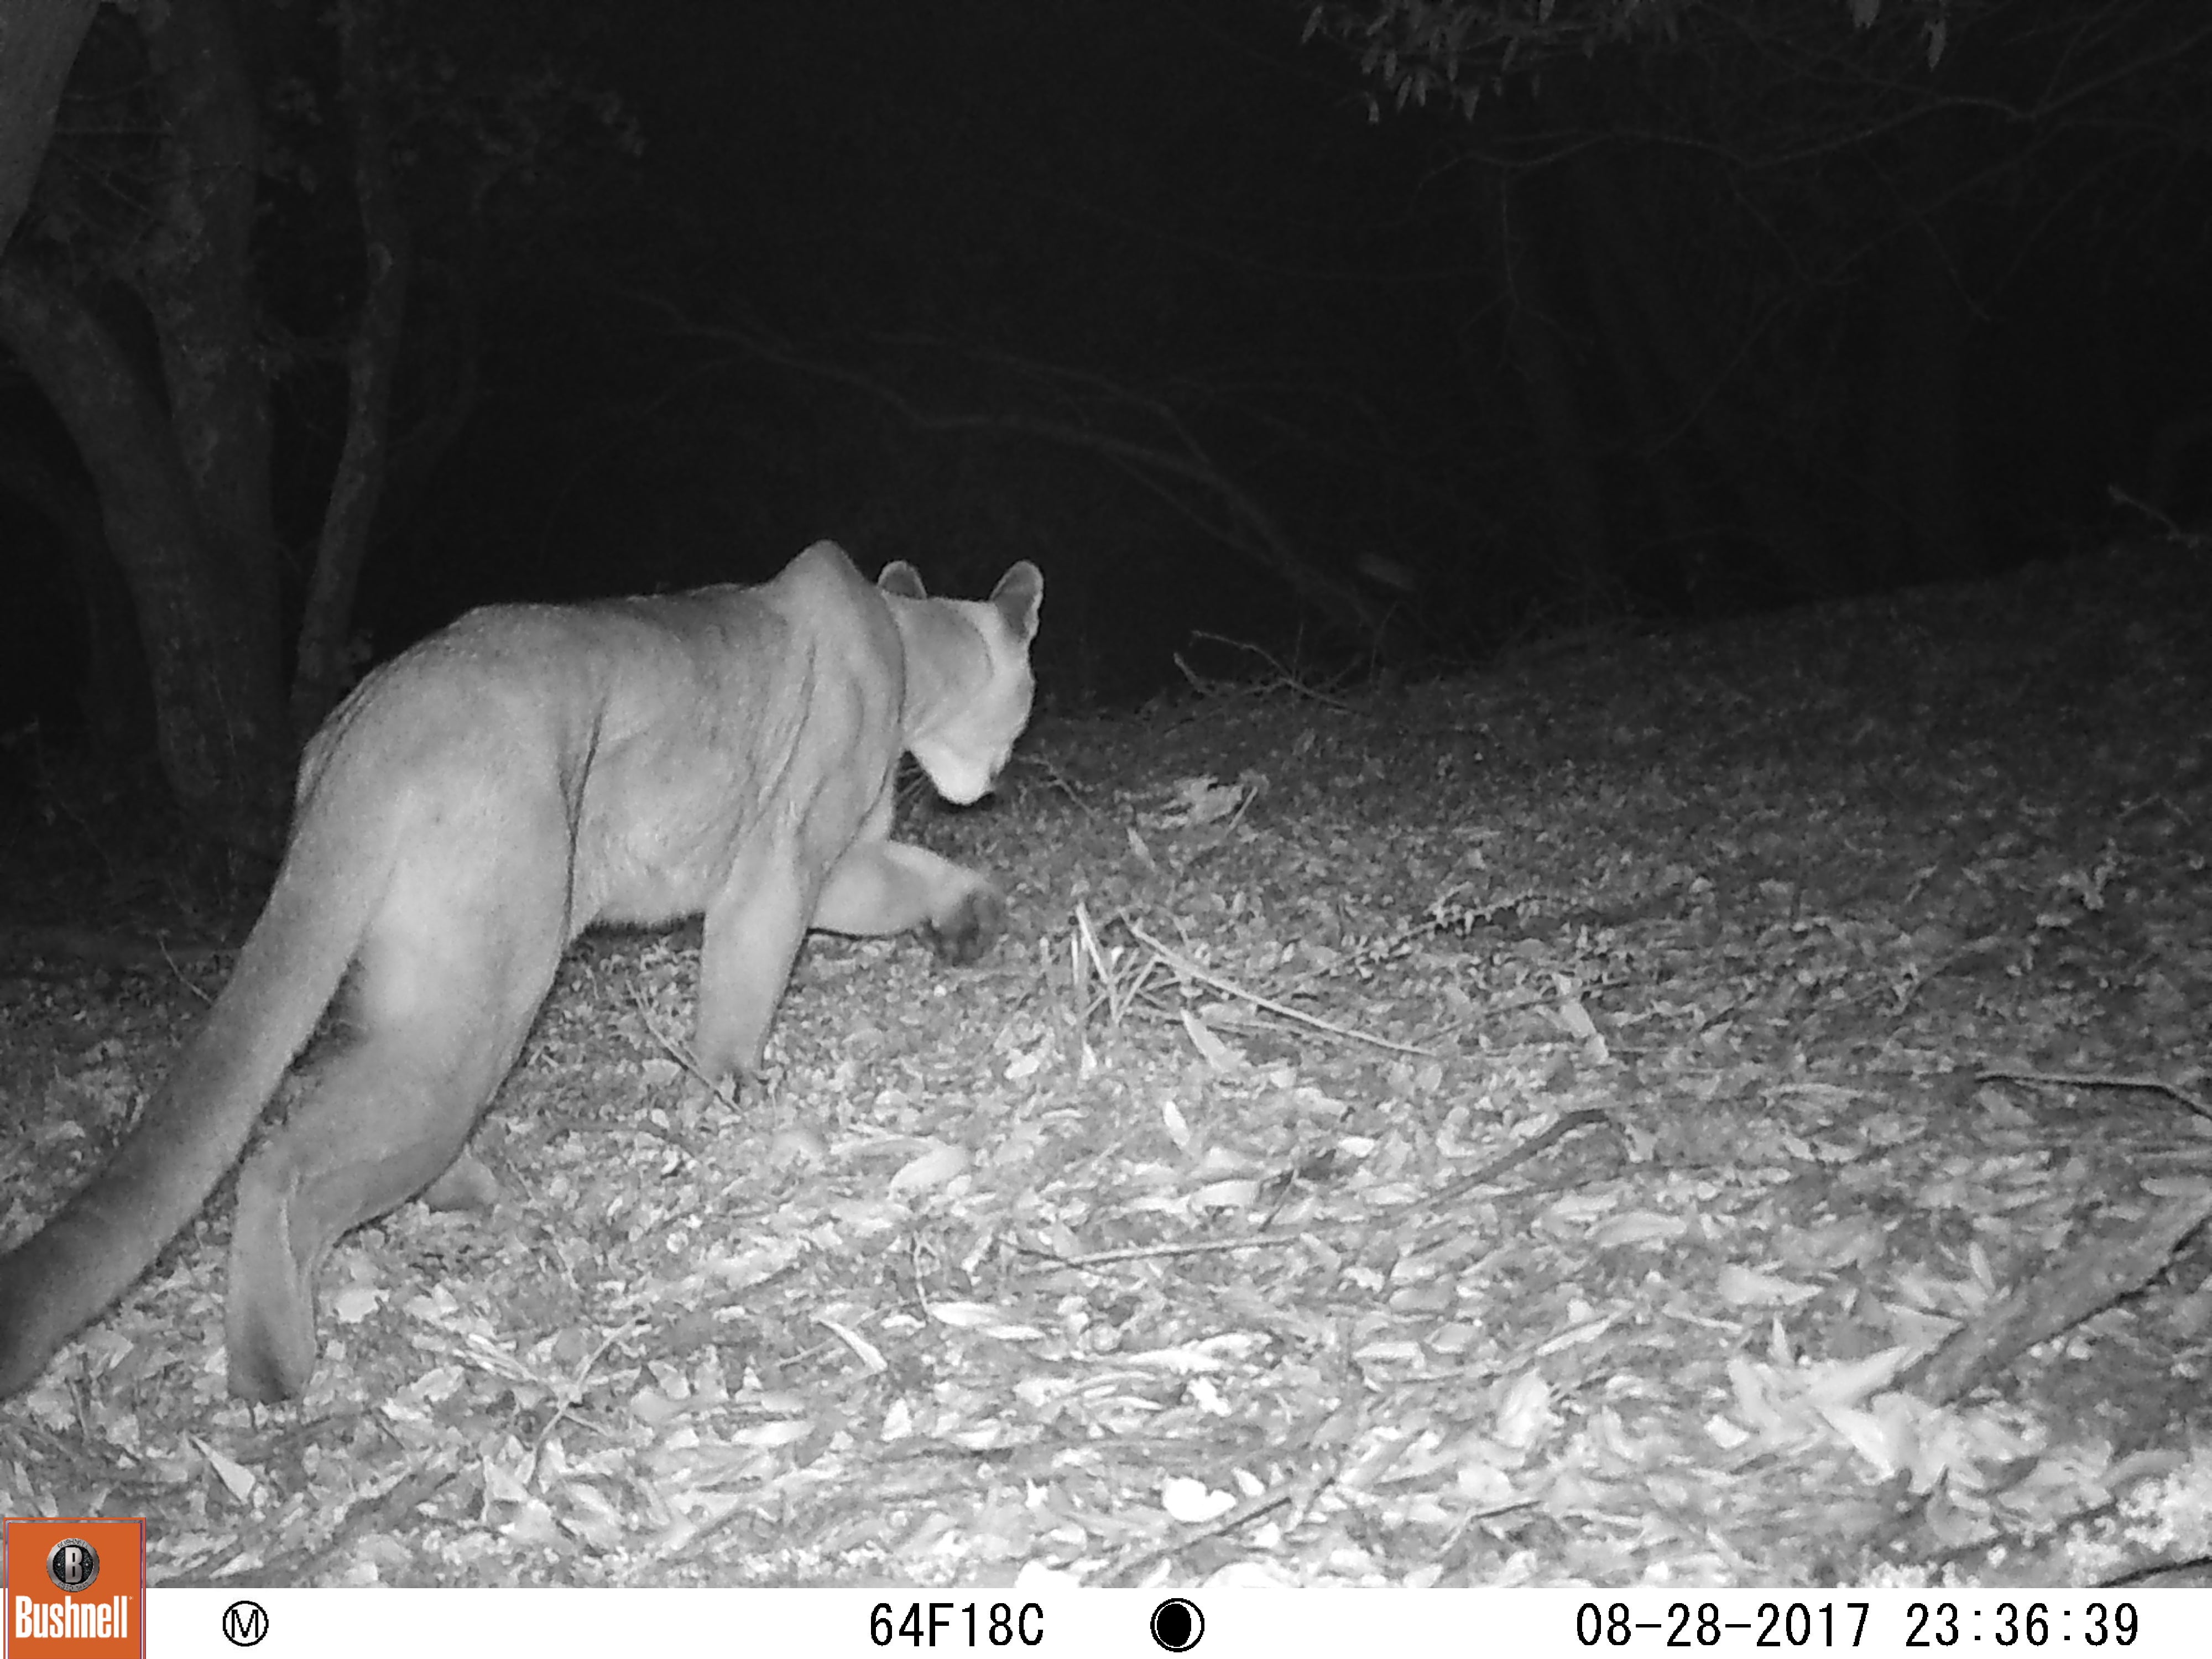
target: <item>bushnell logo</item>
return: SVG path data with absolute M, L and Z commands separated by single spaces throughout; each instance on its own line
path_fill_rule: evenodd
M 100 1564 L 97 1553 L 89 1543 L 80 1538 L 66 1538 L 56 1543 L 48 1553 L 46 1569 L 52 1583 L 66 1595 L 78 1594 L 88 1589 L 99 1576 Z

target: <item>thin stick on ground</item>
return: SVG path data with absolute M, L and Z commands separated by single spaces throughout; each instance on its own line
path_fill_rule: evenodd
M 1370 1232 L 1381 1221 L 1417 1211 L 1434 1211 L 1482 1185 L 1493 1183 L 1506 1171 L 1531 1158 L 1571 1133 L 1608 1120 L 1607 1112 L 1589 1108 L 1564 1115 L 1543 1131 L 1434 1194 L 1366 1215 L 1305 1223 L 1231 1237 L 1119 1247 L 1072 1257 L 1026 1244 L 1016 1244 L 1017 1251 L 1068 1267 L 1088 1269 L 1131 1261 L 1190 1255 L 1291 1244 L 1314 1235 L 1345 1231 Z
M 1395 1053 L 1421 1058 L 1437 1058 L 1432 1050 L 1398 1042 L 1322 1018 L 1257 994 L 1199 964 L 1124 919 L 1131 933 L 1177 974 L 1282 1018 L 1346 1040 L 1360 1042 Z
M 2005 1068 L 1984 1068 L 1977 1073 L 1977 1081 L 2004 1080 L 2035 1085 L 2141 1090 L 2165 1093 L 2197 1115 L 2212 1120 L 2212 1103 L 2167 1080 L 2151 1075 L 2051 1073 Z
M 1195 1526 L 1169 1542 L 1123 1557 L 1101 1575 L 1098 1583 L 1106 1586 L 1128 1586 L 1153 1565 L 1212 1538 L 1225 1535 L 1286 1504 L 1310 1505 L 1334 1482 L 1340 1459 L 1332 1459 L 1323 1468 L 1297 1475 L 1239 1504 L 1217 1519 Z

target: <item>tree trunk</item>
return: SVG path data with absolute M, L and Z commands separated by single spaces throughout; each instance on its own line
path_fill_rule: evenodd
M 85 660 L 77 687 L 78 708 L 94 750 L 111 757 L 141 752 L 152 743 L 153 712 L 130 593 L 106 544 L 98 495 L 88 479 L 55 465 L 17 430 L 0 425 L 0 488 L 25 502 L 46 520 L 65 548 L 82 605 L 85 627 Z
M 252 287 L 252 236 L 258 194 L 258 141 L 256 94 L 246 75 L 227 0 L 170 0 L 137 11 L 166 125 L 154 202 L 158 224 L 137 286 L 155 323 L 172 428 L 191 485 L 206 556 L 236 605 L 240 647 L 274 665 L 281 659 L 280 557 L 272 518 L 270 396 Z
M 1478 216 L 1485 229 L 1490 258 L 1505 294 L 1504 345 L 1525 392 L 1551 501 L 1551 541 L 1557 562 L 1555 573 L 1580 599 L 1603 603 L 1617 586 L 1604 519 L 1602 486 L 1581 410 L 1572 365 L 1560 341 L 1549 276 L 1524 218 L 1518 214 L 1510 183 L 1502 172 L 1478 164 Z
M 27 204 L 49 144 L 64 83 L 98 6 L 98 0 L 9 0 L 0 9 L 0 251 L 6 247 Z
M 367 289 L 348 347 L 348 402 L 345 434 L 325 510 L 303 616 L 292 696 L 293 732 L 304 743 L 347 687 L 349 666 L 345 648 L 359 575 L 388 467 L 388 416 L 391 386 L 404 324 L 410 272 L 410 238 L 393 191 L 376 55 L 378 10 L 372 0 L 357 0 L 337 13 L 344 96 L 351 122 L 356 196 L 363 232 Z
M 260 629 L 251 604 L 222 581 L 200 526 L 191 483 L 169 421 L 118 343 L 71 292 L 37 273 L 19 251 L 0 258 L 0 338 L 42 390 L 70 433 L 98 489 L 106 540 L 132 589 L 155 705 L 157 741 L 166 775 L 194 830 L 230 845 L 273 852 L 283 823 L 290 757 L 275 653 L 259 648 Z

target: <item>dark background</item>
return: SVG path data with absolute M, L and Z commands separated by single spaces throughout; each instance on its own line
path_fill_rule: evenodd
M 474 603 L 663 588 L 765 575 L 817 537 L 843 541 L 865 566 L 911 558 L 940 590 L 976 594 L 1021 556 L 1047 570 L 1046 696 L 1122 702 L 1177 681 L 1176 649 L 1206 673 L 1252 672 L 1261 659 L 1193 631 L 1230 635 L 1304 672 L 1462 663 L 1522 633 L 1608 615 L 1701 616 L 2008 568 L 2148 520 L 2107 499 L 2114 483 L 2182 520 L 2209 504 L 2192 418 L 2212 411 L 2206 145 L 2212 70 L 2189 7 L 1978 5 L 1929 67 L 1923 16 L 1897 5 L 1860 30 L 1841 1 L 1673 9 L 1677 38 L 1559 39 L 1494 82 L 1470 59 L 1471 116 L 1433 81 L 1415 105 L 1294 3 L 1249 0 L 776 5 L 681 0 L 501 6 L 395 7 L 386 24 L 408 87 L 396 149 L 419 259 L 392 416 L 397 434 L 449 420 L 432 460 L 388 493 L 353 615 L 365 658 L 386 656 Z M 258 3 L 240 8 L 270 136 L 256 280 L 288 364 L 277 379 L 276 511 L 295 605 L 337 448 L 342 378 L 327 349 L 359 293 L 342 137 L 329 118 L 330 55 L 313 13 Z M 10 595 L 0 637 L 0 722 L 69 740 L 88 642 L 54 515 L 0 471 L 0 540 Z M 25 231 L 51 237 L 58 191 L 100 179 L 98 89 L 128 75 L 129 23 L 111 11 L 97 22 Z M 1924 453 L 1929 366 L 1954 375 L 1955 501 L 1911 526 L 1897 479 Z M 489 103 L 532 77 L 543 92 L 529 161 L 473 204 Z M 33 385 L 0 362 L 0 428 L 66 473 L 70 448 Z M 1672 360 L 1632 290 L 1658 272 L 1688 313 L 1696 361 Z M 1938 307 L 1900 323 L 1885 276 L 1922 236 Z M 1817 556 L 1783 553 L 1776 512 L 1812 526 Z M 1628 240 L 1592 232 L 1589 201 L 1613 202 Z M 1546 428 L 1545 362 L 1575 420 Z

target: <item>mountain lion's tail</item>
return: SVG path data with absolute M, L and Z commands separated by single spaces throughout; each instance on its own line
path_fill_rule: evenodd
M 58 1347 L 124 1291 L 196 1212 L 243 1149 L 261 1112 L 336 993 L 389 878 L 390 854 L 349 872 L 337 848 L 320 846 L 319 827 L 346 820 L 328 811 L 305 814 L 264 910 L 248 938 L 230 979 L 204 1024 L 104 1170 L 38 1232 L 0 1261 L 0 1398 L 17 1392 L 36 1377 Z M 362 829 L 356 823 L 352 859 L 359 860 Z

